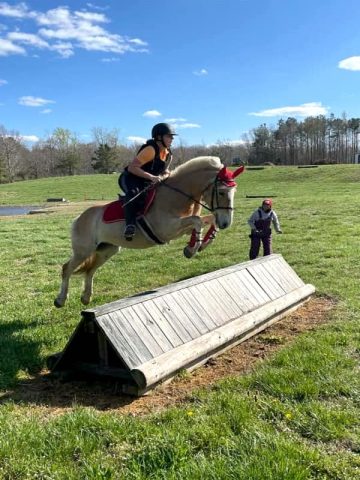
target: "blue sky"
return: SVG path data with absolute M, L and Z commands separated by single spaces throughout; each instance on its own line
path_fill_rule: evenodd
M 360 117 L 360 0 L 173 0 L 169 2 L 154 0 L 95 0 L 91 2 L 70 0 L 33 0 L 22 2 L 0 2 L 0 123 L 8 130 L 15 130 L 26 140 L 44 139 L 58 127 L 69 129 L 83 142 L 90 141 L 92 128 L 99 127 L 109 130 L 118 129 L 120 140 L 127 142 L 148 138 L 153 124 L 164 121 L 173 123 L 183 144 L 210 144 L 218 142 L 240 142 L 246 132 L 264 123 L 274 127 L 280 118 L 295 117 L 300 120 L 308 116 L 332 113 L 336 116 Z

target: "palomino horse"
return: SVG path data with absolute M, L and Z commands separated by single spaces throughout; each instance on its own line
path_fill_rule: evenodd
M 234 173 L 223 166 L 218 157 L 203 156 L 192 159 L 176 168 L 167 180 L 159 184 L 154 201 L 145 217 L 147 223 L 151 230 L 162 243 L 166 243 L 185 234 L 195 232 L 195 241 L 184 250 L 187 257 L 193 256 L 201 246 L 201 232 L 204 223 L 214 223 L 216 228 L 225 229 L 232 225 L 235 187 L 234 177 L 243 171 L 243 166 Z M 62 282 L 60 291 L 54 302 L 56 307 L 63 307 L 67 298 L 70 278 L 73 273 L 85 273 L 84 288 L 81 297 L 82 304 L 86 305 L 91 301 L 93 277 L 97 269 L 112 256 L 119 251 L 120 247 L 140 249 L 151 247 L 157 244 L 137 226 L 136 235 L 130 243 L 123 236 L 125 221 L 109 223 L 103 221 L 104 206 L 92 206 L 86 210 L 72 223 L 72 244 L 73 254 L 69 261 L 62 266 Z M 199 216 L 201 207 L 207 208 L 212 214 L 203 217 Z

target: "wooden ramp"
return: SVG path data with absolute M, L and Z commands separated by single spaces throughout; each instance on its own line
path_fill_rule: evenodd
M 141 395 L 165 380 L 169 379 L 182 369 L 190 370 L 204 363 L 210 358 L 243 341 L 275 322 L 296 308 L 315 292 L 314 286 L 304 283 L 280 255 L 276 254 L 225 268 L 124 299 L 83 311 L 81 321 L 62 353 L 53 357 L 49 365 L 54 372 L 68 371 L 72 372 L 112 376 L 119 380 L 125 393 Z

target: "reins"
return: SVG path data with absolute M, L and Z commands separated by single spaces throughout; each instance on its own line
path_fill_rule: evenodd
M 227 210 L 234 210 L 234 207 L 221 207 L 217 205 L 219 204 L 218 189 L 218 184 L 221 180 L 216 176 L 215 180 L 205 187 L 200 196 L 202 196 L 207 189 L 214 183 L 214 187 L 212 191 L 211 207 L 200 201 L 195 199 L 192 195 L 188 194 L 180 189 L 176 187 L 170 185 L 166 183 L 167 178 L 156 185 L 151 183 L 148 185 L 129 200 L 123 204 L 123 208 L 130 203 L 142 194 L 146 192 L 152 188 L 156 188 L 162 185 L 182 195 L 201 206 L 205 209 L 212 213 L 216 210 L 222 209 Z M 216 200 L 217 206 L 214 208 L 214 200 L 216 194 Z
M 207 210 L 211 212 L 215 211 L 207 206 L 207 205 L 200 201 L 195 199 L 194 197 L 190 195 L 178 188 L 167 184 L 165 179 L 165 181 L 161 182 L 160 186 L 161 185 L 163 185 L 170 189 L 179 193 L 191 200 L 200 205 Z M 203 191 L 201 194 L 202 195 L 210 185 L 208 185 Z
M 214 182 L 210 183 L 201 193 L 201 197 L 207 189 L 214 183 L 214 187 L 212 191 L 211 208 L 202 202 L 196 199 L 192 196 L 183 191 L 182 190 L 167 184 L 166 180 L 160 183 L 160 185 L 164 185 L 170 189 L 179 193 L 196 203 L 200 205 L 207 210 L 212 213 L 216 210 L 222 209 L 227 210 L 234 210 L 234 207 L 221 207 L 217 205 L 219 204 L 218 191 L 218 183 L 220 180 L 216 177 Z M 216 193 L 216 198 L 217 206 L 214 208 L 214 199 Z

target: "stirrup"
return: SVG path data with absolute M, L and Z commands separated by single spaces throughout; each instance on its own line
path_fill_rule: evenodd
M 127 225 L 124 232 L 124 236 L 127 241 L 131 241 L 135 235 L 136 228 L 135 225 L 131 224 Z

